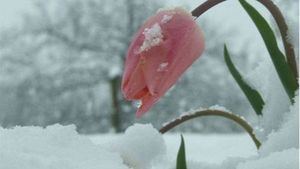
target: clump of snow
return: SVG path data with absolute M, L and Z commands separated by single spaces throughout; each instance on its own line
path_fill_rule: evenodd
M 116 153 L 110 152 L 94 144 L 86 137 L 78 135 L 73 125 L 69 126 L 54 125 L 46 128 L 36 127 L 16 127 L 12 129 L 4 129 L 0 128 L 0 168 L 3 169 L 67 169 L 97 169 L 102 168 L 125 169 L 129 169 L 124 165 L 120 156 Z
M 299 164 L 298 159 L 299 161 L 299 149 L 291 148 L 293 149 L 288 149 L 281 152 L 277 152 L 273 153 L 266 157 L 256 159 L 247 161 L 238 165 L 237 168 L 238 169 L 298 169 Z
M 126 130 L 124 135 L 116 142 L 111 143 L 107 146 L 111 151 L 120 153 L 120 154 L 126 165 L 131 168 L 138 169 L 144 169 L 151 168 L 152 163 L 159 158 L 165 155 L 166 151 L 166 147 L 163 139 L 161 134 L 149 124 L 145 125 L 139 124 L 135 124 Z
M 281 151 L 285 149 L 294 148 L 299 148 L 299 134 L 298 136 L 299 130 L 299 125 L 298 121 L 299 117 L 299 99 L 298 95 L 295 99 L 295 103 L 290 107 L 290 112 L 288 112 L 287 117 L 285 120 L 285 122 L 278 131 L 274 132 L 271 133 L 266 141 L 262 146 L 259 152 L 260 152 L 261 155 L 266 155 L 274 151 Z
M 258 123 L 259 123 L 257 128 L 264 129 L 262 130 L 255 130 L 255 134 L 259 137 L 260 140 L 265 141 L 270 133 L 274 130 L 274 131 L 278 130 L 282 123 L 289 109 L 290 103 L 289 99 L 279 78 L 274 67 L 270 58 L 268 57 L 263 57 L 262 60 L 256 68 L 248 75 L 246 79 L 251 82 L 253 87 L 259 91 L 263 98 L 265 103 L 262 113 L 264 115 L 258 118 Z
M 143 33 L 145 37 L 142 46 L 140 48 L 140 52 L 146 51 L 155 46 L 159 45 L 161 42 L 163 38 L 162 31 L 160 25 L 157 23 L 156 23 L 149 28 L 146 28 Z
M 157 71 L 160 72 L 166 70 L 167 67 L 169 63 L 167 62 L 163 62 L 165 63 L 161 63 L 158 68 Z
M 222 106 L 218 105 L 214 105 L 212 106 L 211 106 L 207 109 L 210 110 L 218 110 L 228 112 L 232 112 L 230 111 L 226 108 Z
M 173 17 L 173 15 L 164 15 L 161 21 L 161 23 L 163 23 L 164 24 L 169 22 Z
M 151 168 L 152 163 L 157 162 L 165 157 L 166 151 L 165 143 L 160 133 L 150 125 L 135 124 L 127 129 L 124 135 L 107 144 L 97 145 L 93 143 L 90 139 L 77 133 L 73 125 L 69 126 L 54 125 L 46 128 L 36 127 L 16 127 L 12 129 L 6 129 L 0 128 L 0 169 L 7 169 L 79 169 L 144 169 Z

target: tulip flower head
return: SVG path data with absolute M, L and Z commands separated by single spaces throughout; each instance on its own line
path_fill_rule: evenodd
M 125 68 L 122 81 L 122 92 L 126 100 L 140 100 L 141 104 L 136 113 L 136 117 L 141 117 L 146 112 L 159 100 L 184 72 L 202 53 L 204 48 L 204 41 L 202 33 L 191 14 L 180 8 L 174 8 L 176 9 L 165 10 L 161 10 L 147 20 L 141 27 L 136 34 L 131 43 L 128 50 L 125 64 Z

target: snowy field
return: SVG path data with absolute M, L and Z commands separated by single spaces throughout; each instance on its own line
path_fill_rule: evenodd
M 226 158 L 233 157 L 247 157 L 258 154 L 256 148 L 254 144 L 249 136 L 245 134 L 206 134 L 208 135 L 186 133 L 182 133 L 184 137 L 185 141 L 187 159 L 192 161 L 209 162 L 207 163 L 221 164 Z M 166 144 L 167 150 L 167 154 L 169 158 L 175 161 L 177 153 L 180 143 L 180 133 L 164 134 L 163 137 Z M 104 144 L 111 142 L 115 142 L 115 140 L 120 139 L 121 135 L 109 134 L 104 134 L 100 135 L 87 136 L 92 140 L 92 142 L 99 145 Z

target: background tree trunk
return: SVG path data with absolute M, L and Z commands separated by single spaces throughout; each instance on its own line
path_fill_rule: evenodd
M 112 109 L 110 110 L 112 111 L 111 116 L 111 124 L 115 132 L 118 133 L 122 131 L 121 125 L 121 121 L 120 114 L 121 114 L 120 101 L 119 97 L 120 89 L 121 77 L 122 76 L 118 75 L 114 77 L 108 82 L 110 82 L 111 96 L 112 101 L 111 102 Z

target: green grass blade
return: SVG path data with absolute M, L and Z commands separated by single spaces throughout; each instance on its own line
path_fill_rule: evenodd
M 181 134 L 181 143 L 177 156 L 177 162 L 176 169 L 187 169 L 186 161 L 185 152 L 185 148 L 183 136 Z
M 269 53 L 278 75 L 283 85 L 285 90 L 291 101 L 292 102 L 295 95 L 295 92 L 298 88 L 297 80 L 294 78 L 293 73 L 291 69 L 288 65 L 285 59 L 285 57 L 278 47 L 275 35 L 273 31 L 267 22 L 263 17 L 257 10 L 244 0 L 238 0 L 251 18 L 255 24 L 261 35 L 263 39 Z
M 227 66 L 230 72 L 237 83 L 241 89 L 244 93 L 251 105 L 255 111 L 257 115 L 262 115 L 262 111 L 264 104 L 264 102 L 259 92 L 249 86 L 243 79 L 241 75 L 235 67 L 230 57 L 230 55 L 226 47 L 226 45 L 224 45 L 224 58 Z

